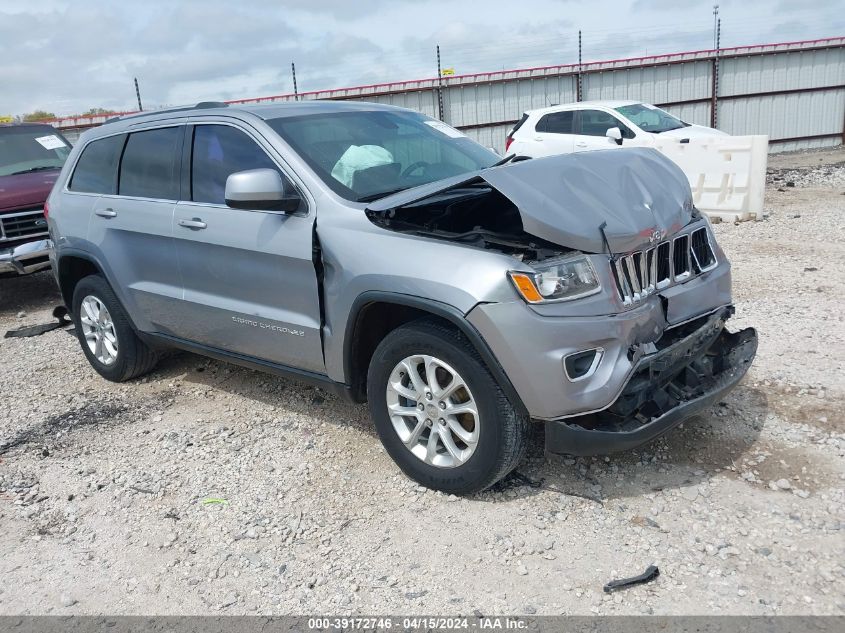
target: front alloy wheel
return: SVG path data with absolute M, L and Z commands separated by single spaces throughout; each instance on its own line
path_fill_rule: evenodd
M 465 381 L 456 370 L 444 361 L 429 355 L 413 355 L 403 359 L 394 368 L 389 378 L 386 393 L 386 401 L 393 427 L 402 442 L 413 455 L 427 464 L 442 468 L 452 468 L 464 464 L 473 454 L 478 443 L 480 419 L 476 403 Z
M 80 322 L 83 336 L 88 347 L 94 357 L 106 366 L 113 365 L 117 359 L 118 353 L 118 342 L 114 324 L 111 315 L 106 307 L 100 299 L 93 295 L 86 295 L 80 305 L 82 311 L 80 315 Z
M 459 330 L 431 316 L 410 322 L 394 329 L 383 338 L 372 355 L 367 372 L 367 394 L 371 412 L 378 434 L 387 452 L 405 474 L 424 486 L 447 493 L 470 494 L 486 489 L 513 469 L 519 462 L 525 451 L 529 420 L 526 412 L 513 406 L 487 368 L 475 348 Z

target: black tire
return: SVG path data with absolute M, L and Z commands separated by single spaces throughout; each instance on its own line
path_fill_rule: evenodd
M 72 315 L 78 339 L 85 355 L 92 367 L 103 377 L 114 382 L 123 382 L 145 374 L 153 369 L 157 361 L 157 354 L 139 339 L 131 325 L 128 316 L 108 283 L 101 275 L 91 275 L 78 282 L 74 290 L 72 305 Z M 111 317 L 117 342 L 117 356 L 112 364 L 104 364 L 91 351 L 86 341 L 81 322 L 82 302 L 89 295 L 97 298 L 107 309 Z
M 457 330 L 435 319 L 421 319 L 395 329 L 384 338 L 375 351 L 368 369 L 367 392 L 370 410 L 378 433 L 386 451 L 408 477 L 429 488 L 458 495 L 471 494 L 488 488 L 514 469 L 524 457 L 529 429 L 528 416 L 517 412 L 468 340 Z M 400 361 L 415 354 L 428 354 L 446 362 L 460 374 L 476 401 L 479 417 L 479 437 L 474 453 L 462 464 L 447 468 L 431 465 L 414 455 L 404 444 L 395 430 L 388 411 L 386 390 L 391 373 Z

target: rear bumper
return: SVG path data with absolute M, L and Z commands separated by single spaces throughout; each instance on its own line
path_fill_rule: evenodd
M 600 412 L 546 423 L 546 447 L 550 452 L 578 455 L 596 455 L 626 450 L 648 442 L 678 425 L 686 419 L 708 408 L 728 392 L 743 378 L 756 354 L 758 338 L 755 329 L 750 328 L 731 334 L 723 327 L 729 311 L 721 311 L 712 315 L 695 329 L 640 360 L 618 398 L 606 409 Z
M 51 240 L 43 239 L 22 244 L 9 248 L 0 248 L 0 275 L 8 273 L 15 273 L 21 275 L 33 273 L 50 267 L 49 255 L 52 248 Z

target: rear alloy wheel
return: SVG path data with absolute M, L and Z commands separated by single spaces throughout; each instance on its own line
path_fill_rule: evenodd
M 77 335 L 84 353 L 92 367 L 102 376 L 111 381 L 122 382 L 149 372 L 156 365 L 157 355 L 136 334 L 123 307 L 107 281 L 101 275 L 91 275 L 79 281 L 74 290 L 71 310 Z
M 525 452 L 529 421 L 527 415 L 515 409 L 468 340 L 458 330 L 439 320 L 426 318 L 400 326 L 385 336 L 376 349 L 370 362 L 367 378 L 367 395 L 372 416 L 380 438 L 386 450 L 407 476 L 430 488 L 452 494 L 470 494 L 486 489 L 516 467 Z
M 111 315 L 101 300 L 93 295 L 89 295 L 82 299 L 81 306 L 82 310 L 79 319 L 83 335 L 90 351 L 96 359 L 106 366 L 114 364 L 118 356 L 118 343 L 114 325 Z

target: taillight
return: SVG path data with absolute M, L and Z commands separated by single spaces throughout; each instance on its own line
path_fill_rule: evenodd
M 43 210 L 45 218 L 47 218 L 49 215 L 49 206 L 48 202 L 45 201 Z
M 506 138 L 505 151 L 506 153 L 509 149 L 509 148 L 513 141 L 513 137 L 511 136 L 507 136 Z

